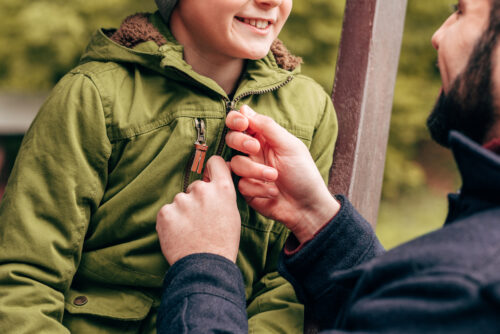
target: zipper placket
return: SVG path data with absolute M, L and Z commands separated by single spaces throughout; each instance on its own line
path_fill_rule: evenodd
M 203 119 L 195 118 L 194 120 L 197 133 L 197 139 L 194 143 L 196 151 L 194 155 L 192 155 L 186 167 L 184 175 L 183 191 L 185 192 L 189 183 L 189 179 L 192 172 L 196 172 L 200 174 L 203 168 L 206 152 L 208 148 L 206 144 L 205 127 L 205 123 Z
M 197 152 L 191 156 L 185 171 L 183 189 L 185 193 L 187 189 L 192 170 L 195 167 L 197 154 L 199 159 L 201 158 L 205 159 L 205 155 L 202 153 L 198 153 L 197 143 L 204 145 L 207 149 L 205 134 L 205 128 L 203 119 L 195 118 L 195 125 L 198 137 L 194 147 L 197 148 Z M 257 95 L 269 93 L 279 89 L 283 87 L 293 80 L 293 76 L 289 76 L 287 79 L 278 85 L 270 88 L 260 90 L 248 91 L 236 97 L 232 100 L 225 98 L 224 99 L 226 107 L 226 115 L 235 108 L 236 104 L 242 99 L 251 95 Z M 222 154 L 225 144 L 225 137 L 229 129 L 224 124 L 224 127 L 220 141 L 217 146 L 216 155 L 220 156 Z M 199 171 L 199 162 L 196 166 Z M 203 167 L 202 163 L 201 170 Z
M 270 88 L 260 90 L 248 91 L 240 95 L 232 100 L 232 101 L 226 98 L 224 99 L 226 104 L 226 116 L 230 111 L 234 110 L 236 104 L 242 99 L 248 96 L 253 95 L 257 95 L 269 93 L 279 89 L 283 87 L 293 80 L 293 76 L 289 76 L 285 81 L 278 85 Z M 222 135 L 216 151 L 216 155 L 220 156 L 221 155 L 225 145 L 225 137 L 229 129 L 225 124 Z

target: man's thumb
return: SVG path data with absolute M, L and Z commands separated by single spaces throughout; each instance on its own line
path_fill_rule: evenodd
M 203 180 L 207 182 L 218 181 L 227 179 L 232 180 L 230 170 L 228 166 L 222 157 L 218 156 L 212 156 L 208 161 L 203 176 Z

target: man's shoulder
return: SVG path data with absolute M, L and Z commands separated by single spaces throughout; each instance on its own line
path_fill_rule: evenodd
M 500 207 L 497 206 L 460 219 L 437 230 L 400 246 L 390 251 L 383 257 L 379 259 L 379 265 L 385 266 L 406 263 L 413 271 L 432 272 L 445 270 L 475 276 L 479 279 L 484 275 L 490 265 L 500 265 L 500 260 L 498 256 L 500 252 Z M 498 275 L 500 280 L 500 271 Z

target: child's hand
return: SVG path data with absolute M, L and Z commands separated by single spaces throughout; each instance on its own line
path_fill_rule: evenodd
M 226 137 L 226 143 L 232 148 L 244 153 L 249 156 L 237 155 L 231 160 L 231 168 L 234 173 L 241 177 L 238 188 L 251 207 L 266 216 L 284 223 L 295 235 L 300 242 L 307 241 L 326 223 L 337 213 L 340 207 L 338 203 L 329 192 L 306 146 L 297 138 L 280 126 L 271 118 L 257 114 L 247 106 L 243 106 L 239 113 L 235 111 L 230 112 L 227 117 L 226 124 L 231 130 Z
M 238 251 L 240 237 L 241 221 L 236 202 L 236 195 L 229 168 L 221 157 L 215 156 L 208 160 L 204 177 L 204 181 L 196 181 L 188 187 L 186 193 L 178 193 L 172 203 L 162 207 L 157 216 L 157 223 L 156 228 L 158 233 L 162 252 L 171 266 L 177 261 L 186 256 L 198 253 L 210 253 L 220 255 L 235 262 Z

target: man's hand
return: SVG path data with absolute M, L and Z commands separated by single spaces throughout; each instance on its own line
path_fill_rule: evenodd
M 236 195 L 229 168 L 221 157 L 215 156 L 208 160 L 203 181 L 196 181 L 188 187 L 186 193 L 179 193 L 174 199 L 173 203 L 163 206 L 158 214 L 156 228 L 158 233 L 162 252 L 171 266 L 177 261 L 186 256 L 197 253 L 210 253 L 220 255 L 235 262 L 238 251 L 240 237 L 241 223 L 240 217 L 236 202 Z
M 238 114 L 235 110 L 229 113 L 226 120 L 226 124 L 231 130 L 226 137 L 226 144 L 232 148 L 244 153 L 249 156 L 237 155 L 231 160 L 231 168 L 233 172 L 241 177 L 238 188 L 251 207 L 266 216 L 284 223 L 295 235 L 301 243 L 312 238 L 316 232 L 336 214 L 340 208 L 339 203 L 330 194 L 306 146 L 297 138 L 289 133 L 270 118 L 256 113 L 248 106 L 243 106 Z

